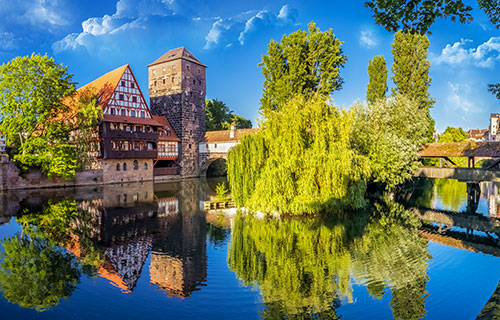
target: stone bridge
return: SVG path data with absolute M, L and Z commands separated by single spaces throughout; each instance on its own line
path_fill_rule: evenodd
M 239 141 L 243 135 L 252 133 L 259 129 L 235 129 L 233 125 L 230 130 L 216 131 L 207 131 L 203 140 L 199 144 L 199 154 L 200 158 L 199 165 L 200 170 L 199 173 L 200 176 L 206 176 L 207 170 L 216 160 L 220 159 L 227 160 L 228 153 L 235 145 L 239 144 Z

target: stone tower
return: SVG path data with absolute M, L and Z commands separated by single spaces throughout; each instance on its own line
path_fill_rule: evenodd
M 149 91 L 151 112 L 155 115 L 165 116 L 180 140 L 179 149 L 179 163 L 181 167 L 181 176 L 186 177 L 199 176 L 199 142 L 204 137 L 205 128 L 206 65 L 203 64 L 183 46 L 169 51 L 148 66 Z

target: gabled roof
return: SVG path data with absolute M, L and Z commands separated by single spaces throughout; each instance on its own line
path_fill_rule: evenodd
M 96 91 L 101 95 L 99 102 L 100 105 L 104 105 L 108 102 L 117 86 L 125 71 L 130 65 L 126 64 L 107 73 L 78 89 L 78 91 L 81 91 L 92 88 Z
M 167 52 L 158 59 L 152 63 L 147 66 L 148 67 L 158 64 L 162 63 L 179 59 L 182 59 L 190 61 L 204 67 L 208 67 L 207 66 L 203 64 L 190 52 L 184 47 L 180 47 L 178 48 L 172 49 Z
M 201 141 L 202 143 L 215 142 L 225 142 L 236 141 L 240 139 L 243 135 L 255 132 L 260 129 L 256 128 L 251 128 L 249 129 L 239 129 L 235 130 L 235 134 L 233 138 L 230 137 L 230 130 L 214 131 L 210 131 L 206 132 L 204 137 Z
M 153 120 L 154 120 L 159 123 L 164 127 L 168 127 L 171 134 L 170 136 L 160 135 L 159 136 L 159 141 L 180 141 L 180 140 L 176 135 L 173 129 L 170 125 L 167 119 L 163 116 L 159 116 L 153 115 Z

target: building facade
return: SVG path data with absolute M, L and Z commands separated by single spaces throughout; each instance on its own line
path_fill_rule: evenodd
M 181 47 L 169 51 L 148 66 L 149 91 L 151 112 L 155 115 L 163 116 L 167 119 L 179 140 L 179 152 L 178 161 L 181 177 L 199 176 L 199 142 L 204 137 L 205 128 L 206 65 L 202 64 L 196 57 L 185 48 Z
M 488 130 L 487 137 L 487 141 L 491 142 L 500 141 L 500 136 L 498 133 L 500 123 L 500 114 L 496 113 L 492 113 L 490 116 L 490 124 Z
M 98 104 L 103 108 L 103 116 L 98 129 L 91 156 L 98 161 L 103 171 L 103 183 L 153 180 L 154 174 L 154 163 L 158 156 L 159 133 L 164 131 L 170 126 L 166 120 L 161 123 L 154 119 L 147 105 L 141 90 L 129 65 L 125 65 L 110 72 L 89 83 L 78 90 L 82 94 L 87 90 L 98 95 Z
M 5 135 L 3 135 L 0 131 L 0 154 L 5 154 L 6 152 L 6 139 Z

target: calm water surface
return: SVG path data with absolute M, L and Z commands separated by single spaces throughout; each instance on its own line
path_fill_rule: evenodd
M 0 197 L 0 313 L 2 319 L 96 319 L 143 319 L 147 318 L 208 319 L 475 319 L 487 304 L 488 316 L 493 316 L 495 301 L 487 303 L 499 284 L 500 250 L 500 194 L 497 184 L 484 183 L 477 187 L 450 180 L 422 180 L 394 200 L 379 199 L 362 212 L 337 214 L 333 217 L 312 219 L 260 219 L 249 216 L 227 216 L 202 211 L 202 201 L 212 198 L 217 180 L 208 179 L 165 184 L 132 184 L 87 188 L 13 192 Z

